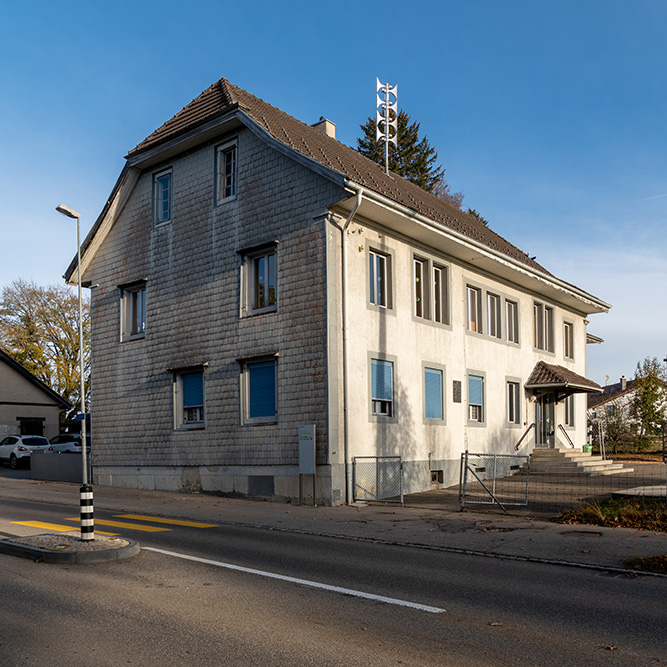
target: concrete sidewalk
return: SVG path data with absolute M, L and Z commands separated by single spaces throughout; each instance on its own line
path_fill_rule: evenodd
M 614 570 L 623 569 L 625 561 L 634 556 L 648 556 L 667 554 L 667 534 L 616 528 L 608 528 L 586 525 L 563 525 L 544 520 L 471 511 L 464 512 L 429 508 L 380 505 L 361 505 L 330 507 L 311 507 L 197 494 L 188 494 L 94 486 L 94 504 L 96 509 L 197 521 L 225 525 L 238 525 L 263 529 L 362 540 L 503 558 L 512 558 Z M 64 483 L 2 478 L 0 482 L 0 498 L 37 501 L 65 506 L 78 513 L 78 485 Z M 9 516 L 0 519 L 0 533 L 18 538 L 45 531 L 12 524 Z

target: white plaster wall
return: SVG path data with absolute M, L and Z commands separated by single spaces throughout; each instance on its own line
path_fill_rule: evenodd
M 563 366 L 585 376 L 585 324 L 583 316 L 510 283 L 503 282 L 412 241 L 388 234 L 380 228 L 354 220 L 347 236 L 349 350 L 350 420 L 350 456 L 401 455 L 404 461 L 459 460 L 461 451 L 511 453 L 527 425 L 534 421 L 534 407 L 522 387 L 539 359 Z M 446 327 L 413 318 L 413 257 L 415 253 L 449 267 L 450 326 Z M 519 303 L 519 345 L 506 342 L 503 299 L 503 339 L 467 331 L 466 284 L 474 285 Z M 394 392 L 397 423 L 380 423 L 370 416 L 369 353 L 384 353 L 395 359 Z M 368 304 L 368 248 L 389 252 L 392 259 L 392 307 L 382 310 Z M 445 420 L 440 425 L 424 424 L 423 362 L 445 366 L 444 398 Z M 533 348 L 533 304 L 536 299 L 554 308 L 554 353 L 542 352 Z M 485 379 L 485 400 L 486 416 L 484 425 L 472 425 L 468 422 L 467 375 L 471 371 L 481 372 Z M 521 426 L 510 426 L 506 420 L 506 381 L 515 378 L 521 380 L 523 400 Z M 582 446 L 586 436 L 585 395 L 575 395 L 575 428 L 567 430 L 576 446 Z M 563 319 L 574 324 L 574 360 L 564 358 Z M 461 382 L 461 403 L 453 403 L 452 383 L 455 379 Z M 564 405 L 556 404 L 556 422 L 564 423 Z M 528 453 L 535 442 L 532 433 L 521 453 Z M 431 478 L 423 480 L 422 488 L 428 488 Z M 484 301 L 484 328 L 486 332 L 486 305 Z

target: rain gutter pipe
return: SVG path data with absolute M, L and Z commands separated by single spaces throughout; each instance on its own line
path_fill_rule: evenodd
M 348 344 L 347 309 L 347 270 L 346 233 L 360 206 L 363 198 L 363 193 L 360 188 L 356 194 L 356 200 L 353 208 L 343 226 L 336 225 L 341 229 L 341 264 L 342 284 L 341 307 L 342 311 L 343 347 L 342 353 L 343 359 L 343 405 L 344 427 L 344 451 L 345 473 L 345 500 L 348 505 L 351 501 L 351 480 L 348 466 L 349 452 L 349 414 L 348 405 L 349 401 L 348 380 L 348 356 L 347 352 Z

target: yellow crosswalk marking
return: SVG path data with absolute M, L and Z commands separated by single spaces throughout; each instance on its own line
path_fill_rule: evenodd
M 145 526 L 122 522 L 103 520 L 95 518 L 95 525 L 101 525 L 122 528 L 147 532 L 159 532 L 168 531 L 172 529 L 150 526 Z M 67 518 L 66 521 L 79 521 L 79 518 Z
M 62 532 L 70 532 L 75 529 L 70 526 L 49 523 L 37 521 L 14 521 L 13 524 L 21 525 L 55 531 Z M 111 536 L 119 535 L 116 533 L 112 533 L 100 531 L 95 531 L 96 534 Z
M 201 528 L 217 527 L 217 524 L 209 524 L 189 521 L 170 519 L 148 516 L 128 514 L 126 515 L 114 515 L 119 518 L 148 521 L 156 523 L 161 523 L 181 526 Z

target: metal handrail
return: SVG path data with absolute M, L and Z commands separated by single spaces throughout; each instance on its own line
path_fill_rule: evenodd
M 535 423 L 531 423 L 521 437 L 515 446 L 515 451 L 518 451 L 521 445 L 521 444 L 531 430 L 531 429 L 535 427 Z
M 558 427 L 559 429 L 563 434 L 567 440 L 569 444 L 569 447 L 574 449 L 576 447 L 575 446 L 568 434 L 565 430 L 562 424 L 559 424 Z

